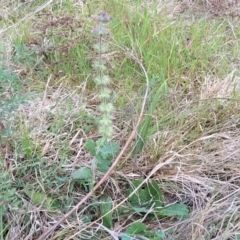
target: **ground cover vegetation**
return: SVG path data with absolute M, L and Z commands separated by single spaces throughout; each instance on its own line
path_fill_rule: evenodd
M 63 239 L 118 239 L 181 240 L 240 239 L 240 128 L 240 75 L 239 71 L 240 59 L 239 51 L 240 37 L 240 5 L 238 1 L 196 0 L 151 0 L 107 0 L 84 0 L 12 1 L 1 1 L 0 20 L 0 222 L 0 240 Z

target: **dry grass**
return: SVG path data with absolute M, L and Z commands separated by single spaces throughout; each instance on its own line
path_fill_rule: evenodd
M 170 15 L 170 16 L 178 14 L 190 13 L 196 16 L 201 16 L 206 15 L 214 17 L 239 17 L 239 15 L 240 3 L 236 0 L 202 0 L 204 1 L 198 0 L 185 0 L 183 1 L 168 1 L 167 6 L 168 11 Z M 162 3 L 158 4 L 161 5 Z

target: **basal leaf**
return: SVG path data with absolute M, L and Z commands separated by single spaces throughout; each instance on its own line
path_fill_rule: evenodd
M 144 233 L 147 229 L 146 225 L 144 223 L 140 222 L 136 222 L 132 223 L 126 230 L 126 233 L 131 234 L 139 234 Z
M 148 185 L 148 189 L 150 193 L 150 194 L 152 197 L 152 202 L 154 202 L 154 207 L 162 207 L 163 205 L 164 197 L 162 192 L 160 188 L 159 187 L 158 183 L 155 180 L 151 181 Z
M 86 145 L 85 146 L 88 151 L 93 155 L 91 156 L 96 156 L 96 146 L 94 141 L 92 140 L 87 140 Z
M 157 182 L 155 181 L 151 181 L 146 183 L 145 183 L 137 190 L 135 194 L 132 195 L 129 199 L 130 204 L 135 208 L 138 209 L 144 207 L 146 211 L 153 207 L 152 206 L 155 208 L 162 207 L 163 203 L 163 194 L 159 187 Z M 142 178 L 137 180 L 132 181 L 132 185 L 127 191 L 128 196 L 143 182 Z
M 111 165 L 113 159 L 119 150 L 119 144 L 115 142 L 109 142 L 101 143 L 102 139 L 101 139 L 96 143 L 98 144 L 102 147 L 99 148 L 101 149 L 96 152 L 94 156 L 95 156 L 94 161 L 96 162 L 97 168 L 100 171 L 104 173 L 107 172 Z M 102 146 L 100 145 L 103 144 Z
M 122 234 L 120 235 L 121 239 L 122 240 L 133 240 L 133 237 L 126 234 Z
M 113 157 L 116 155 L 119 150 L 120 146 L 119 147 L 119 143 L 115 142 L 106 142 L 102 148 L 101 149 L 100 154 L 101 154 L 103 158 Z
M 184 204 L 175 204 L 168 206 L 162 209 L 161 209 L 159 213 L 164 216 L 170 216 L 168 217 L 174 216 L 186 218 L 189 216 L 189 211 L 186 205 Z
M 58 206 L 58 204 L 56 200 L 46 194 L 47 193 L 41 192 L 36 192 L 33 190 L 31 190 L 26 187 L 25 187 L 23 191 L 29 197 L 33 203 L 34 204 L 38 206 L 41 206 L 46 209 L 50 209 L 53 210 L 57 208 Z
M 144 207 L 133 207 L 134 212 L 137 213 L 146 213 L 150 210 L 148 208 Z
M 87 167 L 80 167 L 80 168 L 73 172 L 71 176 L 73 180 L 83 180 L 87 182 L 88 182 L 92 181 L 92 177 L 93 178 L 91 169 Z
M 136 207 L 138 208 L 143 206 L 147 208 L 147 207 L 151 207 L 150 206 L 151 197 L 147 188 L 145 184 L 139 188 L 129 199 L 130 204 L 134 207 Z M 128 196 L 141 184 L 143 180 L 141 179 L 137 179 L 139 180 L 135 180 L 132 182 L 132 186 L 127 190 L 127 194 Z
M 162 231 L 158 231 L 154 233 L 156 234 L 155 235 L 161 239 L 167 238 L 166 237 L 166 236 L 164 232 Z
M 99 171 L 104 173 L 107 172 L 110 167 L 112 162 L 110 158 L 108 159 L 104 159 L 100 157 L 100 158 L 97 159 L 97 168 Z
M 144 238 L 146 239 L 151 240 L 164 240 L 162 239 L 166 238 L 166 236 L 164 232 L 162 231 L 155 231 L 147 230 L 146 232 L 145 230 L 144 236 L 148 238 Z
M 110 197 L 103 195 L 101 198 L 101 206 L 100 204 L 101 216 L 102 216 L 109 212 L 112 208 L 113 202 L 112 204 L 112 199 Z M 103 225 L 108 228 L 111 229 L 112 227 L 113 220 L 112 219 L 112 212 L 110 212 L 110 213 L 103 217 Z

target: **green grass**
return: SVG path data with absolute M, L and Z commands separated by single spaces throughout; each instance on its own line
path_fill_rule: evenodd
M 37 239 L 52 222 L 57 221 L 83 198 L 90 189 L 88 172 L 80 171 L 80 175 L 75 176 L 78 169 L 92 170 L 93 157 L 98 158 L 98 167 L 95 171 L 96 182 L 102 177 L 113 157 L 109 152 L 112 148 L 115 152 L 124 145 L 138 119 L 146 87 L 145 76 L 139 62 L 143 64 L 149 78 L 149 93 L 143 119 L 136 138 L 125 154 L 114 173 L 108 179 L 80 209 L 57 228 L 49 239 L 100 239 L 117 239 L 120 233 L 122 239 L 133 239 L 134 233 L 151 240 L 158 239 L 239 239 L 239 147 L 239 97 L 240 91 L 239 78 L 239 19 L 231 16 L 216 16 L 204 13 L 204 2 L 179 14 L 160 1 L 135 1 L 131 0 L 117 1 L 87 1 L 88 5 L 80 1 L 70 0 L 59 3 L 39 0 L 27 3 L 3 3 L 4 12 L 0 25 L 4 31 L 0 43 L 0 239 L 20 239 L 27 235 L 29 239 Z M 107 11 L 113 18 L 107 27 L 112 31 L 106 39 L 109 46 L 108 52 L 103 57 L 111 82 L 110 87 L 113 93 L 111 100 L 114 106 L 114 134 L 110 143 L 97 154 L 94 148 L 85 145 L 99 140 L 98 124 L 102 114 L 99 109 L 99 90 L 94 81 L 96 73 L 92 63 L 99 58 L 93 46 L 98 39 L 90 32 L 97 23 L 88 15 L 92 14 L 96 14 L 102 9 Z M 43 10 L 34 13 L 42 4 L 47 4 Z M 152 170 L 154 176 L 147 182 L 143 181 L 149 178 Z M 157 166 L 163 166 L 158 170 L 153 169 Z M 173 0 L 177 8 L 179 3 Z

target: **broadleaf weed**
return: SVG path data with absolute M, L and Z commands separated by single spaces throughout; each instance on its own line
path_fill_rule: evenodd
M 93 61 L 92 67 L 93 67 L 95 74 L 93 78 L 96 85 L 99 89 L 99 93 L 98 97 L 100 101 L 99 109 L 101 113 L 101 116 L 98 120 L 98 124 L 99 134 L 102 136 L 95 142 L 91 140 L 88 140 L 85 146 L 87 150 L 89 150 L 93 157 L 92 162 L 92 174 L 91 176 L 93 184 L 90 186 L 93 186 L 95 181 L 95 173 L 97 169 L 101 172 L 107 172 L 111 164 L 112 159 L 114 158 L 119 150 L 119 144 L 115 142 L 110 141 L 113 135 L 113 118 L 112 113 L 114 109 L 114 106 L 111 100 L 112 91 L 109 87 L 111 80 L 109 75 L 107 75 L 107 67 L 105 62 L 103 59 L 102 54 L 108 50 L 108 45 L 105 43 L 103 38 L 111 32 L 106 28 L 106 24 L 111 21 L 111 17 L 104 11 L 100 11 L 102 12 L 92 17 L 98 24 L 92 28 L 92 34 L 96 35 L 98 39 L 96 44 L 94 44 L 93 49 L 97 52 L 98 56 L 98 60 Z M 84 172 L 84 171 L 88 172 L 90 170 L 82 167 L 76 171 Z M 81 174 L 81 178 L 78 179 L 83 182 L 90 179 L 82 177 L 85 174 Z

